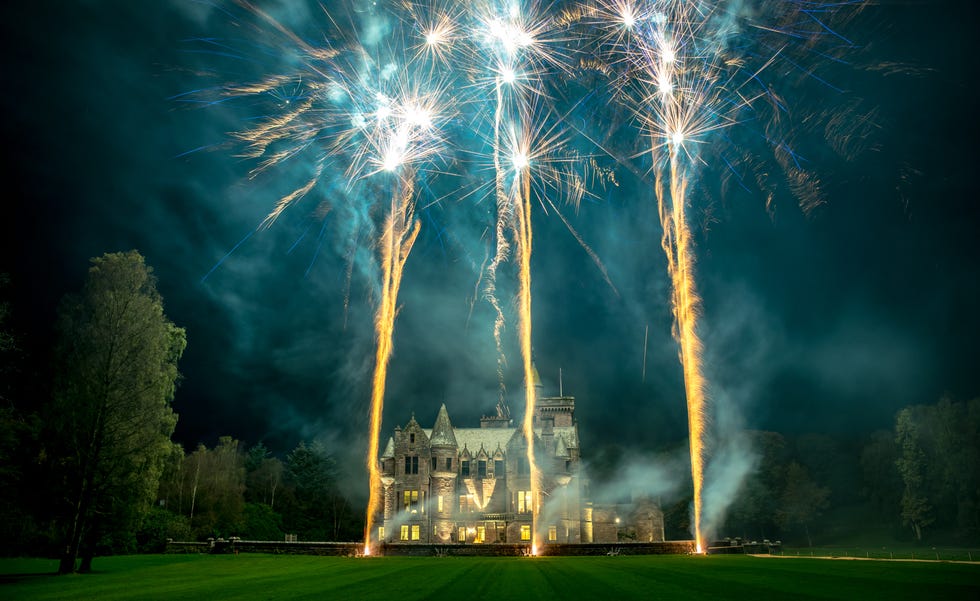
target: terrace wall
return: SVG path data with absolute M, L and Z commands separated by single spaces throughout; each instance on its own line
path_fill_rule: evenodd
M 205 542 L 167 542 L 166 553 L 240 553 L 298 554 L 328 556 L 356 556 L 362 554 L 363 542 L 303 542 L 220 540 Z M 632 543 L 548 544 L 542 545 L 539 554 L 543 556 L 652 555 L 657 554 L 688 554 L 694 552 L 694 541 L 668 541 L 664 542 Z M 530 554 L 530 546 L 524 544 L 381 544 L 378 555 L 393 556 L 522 556 Z

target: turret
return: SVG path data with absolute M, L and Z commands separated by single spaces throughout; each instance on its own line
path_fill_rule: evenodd
M 431 456 L 429 490 L 430 488 L 430 509 L 433 527 L 432 542 L 451 542 L 454 529 L 451 521 L 456 493 L 456 475 L 459 468 L 457 455 L 458 446 L 454 430 L 444 403 L 438 412 L 429 441 Z

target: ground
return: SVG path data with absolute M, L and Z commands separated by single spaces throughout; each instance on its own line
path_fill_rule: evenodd
M 890 599 L 980 599 L 980 564 L 946 562 L 864 561 L 736 556 L 650 556 L 510 558 L 485 557 L 409 558 L 344 558 L 239 554 L 235 555 L 157 555 L 98 558 L 94 565 L 96 573 L 88 575 L 54 576 L 55 560 L 0 560 L 0 597 L 11 599 L 181 600 L 186 599 L 325 599 L 379 600 L 450 599 L 454 601 L 544 599 L 571 601 L 578 599 L 753 599 Z

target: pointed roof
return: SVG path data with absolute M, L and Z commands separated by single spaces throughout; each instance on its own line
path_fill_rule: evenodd
M 383 453 L 381 457 L 383 459 L 394 458 L 394 443 L 393 438 L 389 437 L 387 444 Z
M 457 441 L 454 433 L 454 429 L 450 421 L 445 404 L 443 403 L 439 411 L 431 434 L 430 441 L 430 446 L 442 446 L 457 447 Z
M 532 386 L 537 389 L 544 388 L 538 371 L 535 363 L 532 359 L 532 366 L 531 364 L 532 374 Z

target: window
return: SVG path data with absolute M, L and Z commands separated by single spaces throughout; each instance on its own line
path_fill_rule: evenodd
M 452 469 L 452 458 L 446 458 L 445 463 L 445 467 L 446 471 L 451 471 Z
M 517 461 L 518 467 L 517 471 L 519 475 L 526 475 L 530 473 L 529 465 L 527 457 L 519 457 Z
M 474 512 L 476 508 L 475 503 L 471 500 L 470 495 L 461 495 L 459 498 L 460 506 L 459 512 L 464 513 L 468 512 L 470 513 Z
M 418 456 L 405 456 L 405 474 L 418 474 Z
M 532 491 L 517 491 L 517 513 L 527 513 L 532 512 Z
M 417 510 L 419 502 L 419 490 L 405 490 L 403 493 L 403 508 L 407 511 L 415 512 Z
M 402 525 L 400 531 L 400 540 L 405 541 L 407 541 L 409 536 L 409 529 L 408 525 Z
M 442 512 L 444 511 L 443 504 L 443 496 L 438 494 L 437 499 L 437 510 L 438 512 Z
M 458 528 L 458 539 L 457 537 L 458 542 L 465 542 L 466 540 L 466 528 L 462 526 Z
M 486 534 L 484 526 L 478 526 L 477 529 L 476 537 L 474 542 L 481 543 L 485 542 L 485 534 Z
M 409 439 L 410 444 L 414 444 L 415 440 L 415 433 L 410 433 L 409 438 L 410 436 L 410 441 Z
M 565 463 L 565 469 L 566 473 L 571 472 L 572 463 L 570 460 L 566 460 Z
M 420 525 L 411 525 L 411 540 L 416 541 L 420 540 Z
M 521 525 L 520 536 L 521 541 L 531 541 L 531 525 Z
M 431 461 L 431 470 L 434 471 L 437 469 L 437 458 L 432 456 Z
M 384 526 L 380 526 L 378 529 L 378 541 L 384 541 L 385 535 L 385 530 Z
M 548 533 L 548 541 L 553 542 L 557 541 L 557 530 L 556 526 L 549 526 Z
M 487 474 L 487 460 L 479 460 L 478 463 L 478 478 L 486 478 Z
M 503 478 L 505 475 L 505 464 L 503 460 L 494 460 L 494 476 L 497 478 Z
M 460 471 L 462 477 L 469 477 L 470 473 L 469 472 L 469 461 L 463 460 L 460 465 Z

